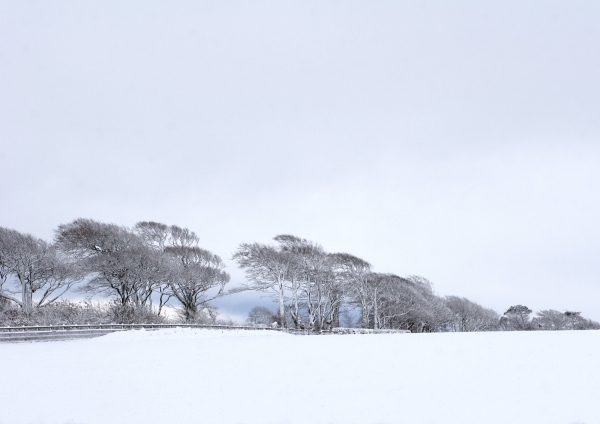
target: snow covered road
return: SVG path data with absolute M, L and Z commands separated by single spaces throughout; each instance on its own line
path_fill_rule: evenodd
M 1 371 L 0 378 L 0 424 L 41 423 L 63 424 L 254 423 L 340 423 L 481 424 L 486 423 L 519 424 L 600 424 L 600 331 L 345 335 L 341 336 L 298 336 L 266 331 L 226 331 L 177 328 L 153 331 L 139 330 L 112 334 L 95 339 L 40 343 L 0 344 Z

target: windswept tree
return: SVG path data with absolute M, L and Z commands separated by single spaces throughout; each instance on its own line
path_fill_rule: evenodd
M 18 243 L 22 235 L 18 232 L 14 230 L 0 227 L 0 297 L 6 301 L 13 301 L 18 302 L 10 293 L 7 287 L 9 278 L 14 274 L 15 262 L 14 252 L 16 251 Z
M 377 290 L 373 290 L 373 297 L 372 318 L 370 322 L 375 329 L 381 328 L 400 329 L 408 329 L 409 325 L 407 321 L 414 320 L 414 314 L 417 309 L 425 307 L 426 301 L 423 295 L 417 286 L 412 282 L 406 279 L 393 274 L 377 274 L 373 273 L 373 281 L 380 284 Z
M 400 277 L 388 274 L 387 282 L 378 296 L 379 302 L 378 313 L 380 322 L 387 328 L 405 329 L 414 332 L 427 332 L 446 331 L 450 318 L 450 312 L 443 299 L 435 294 L 432 283 L 428 280 L 419 276 Z
M 146 283 L 142 274 L 149 276 L 152 271 L 144 269 L 144 264 L 155 265 L 150 257 L 152 253 L 138 236 L 125 227 L 103 223 L 88 219 L 78 219 L 68 224 L 59 225 L 56 231 L 55 242 L 60 249 L 72 258 L 79 261 L 90 276 L 87 281 L 79 290 L 89 294 L 102 294 L 115 299 L 122 305 L 133 303 L 139 298 L 140 291 Z
M 370 263 L 362 259 L 347 253 L 336 253 L 336 261 L 340 271 L 341 277 L 346 283 L 347 293 L 350 297 L 350 302 L 359 307 L 361 312 L 361 323 L 363 328 L 367 328 L 369 324 L 369 317 L 372 306 L 370 285 L 371 281 L 372 267 Z
M 172 269 L 170 263 L 172 258 L 165 255 L 164 252 L 172 236 L 171 227 L 165 224 L 152 221 L 143 221 L 137 223 L 134 228 L 134 232 L 141 238 L 146 245 L 156 252 L 161 261 L 160 270 L 156 275 L 153 284 L 149 285 L 154 293 L 158 294 L 158 305 L 157 314 L 161 315 L 162 310 L 169 301 L 174 295 L 169 284 L 169 274 Z M 149 297 L 150 305 L 152 305 L 152 296 Z
M 412 276 L 405 278 L 393 274 L 379 273 L 370 273 L 364 291 L 368 308 L 367 323 L 362 326 L 377 329 L 404 329 L 413 332 L 422 332 L 443 331 L 448 321 L 448 311 L 442 299 L 434 293 L 431 283 L 422 277 Z M 355 305 L 358 299 L 354 299 Z
M 567 317 L 564 313 L 554 310 L 544 310 L 537 312 L 537 317 L 534 318 L 534 327 L 541 330 L 546 331 L 553 331 L 564 330 L 568 329 L 569 321 Z
M 453 331 L 462 332 L 489 331 L 493 331 L 497 329 L 500 318 L 499 314 L 492 310 L 484 307 L 463 297 L 453 296 L 446 296 L 446 304 L 451 311 L 452 317 L 450 326 Z
M 277 316 L 274 312 L 267 308 L 262 306 L 256 306 L 250 310 L 249 315 L 248 313 L 247 323 L 256 326 L 271 326 L 274 321 L 275 323 Z
M 385 298 L 384 293 L 390 291 L 391 286 L 399 277 L 392 274 L 376 273 L 374 272 L 369 275 L 368 280 L 367 291 L 371 307 L 373 318 L 373 329 L 379 329 L 381 320 L 380 311 L 382 308 L 382 302 Z
M 70 261 L 52 245 L 31 235 L 26 234 L 0 227 L 0 297 L 14 302 L 27 312 L 54 302 L 81 278 L 80 269 L 75 262 Z M 7 288 L 7 283 L 11 276 L 19 290 L 20 298 L 15 295 L 19 292 L 11 291 Z
M 199 238 L 193 231 L 173 225 L 169 226 L 161 223 L 144 221 L 137 224 L 134 229 L 146 244 L 162 255 L 160 277 L 153 286 L 154 291 L 158 292 L 160 296 L 159 312 L 166 301 L 173 297 L 179 301 L 183 308 L 181 312 L 182 318 L 187 321 L 195 321 L 207 314 L 214 314 L 214 308 L 209 308 L 209 302 L 223 294 L 225 285 L 230 281 L 230 275 L 224 271 L 225 266 L 220 257 L 198 246 Z
M 280 325 L 285 325 L 285 284 L 294 260 L 293 255 L 286 251 L 271 245 L 256 243 L 243 243 L 238 248 L 233 256 L 239 267 L 245 271 L 247 283 L 235 291 L 251 290 L 256 291 L 266 292 L 274 296 L 278 302 L 278 317 Z
M 319 244 L 293 236 L 283 235 L 274 238 L 280 245 L 280 250 L 291 257 L 291 265 L 286 276 L 287 287 L 291 297 L 291 312 L 293 321 L 297 328 L 308 328 L 312 330 L 320 330 L 332 327 L 336 310 L 336 289 L 337 282 L 334 264 L 334 257 L 326 252 Z M 304 308 L 305 323 L 303 322 L 299 308 Z
M 506 330 L 513 331 L 519 331 L 534 330 L 534 326 L 530 317 L 532 310 L 526 306 L 520 305 L 514 305 L 509 308 L 501 319 L 500 323 L 501 327 Z
M 185 321 L 193 321 L 197 320 L 204 307 L 212 300 L 222 295 L 225 286 L 230 280 L 229 274 L 223 270 L 225 266 L 220 257 L 204 249 L 194 246 L 172 246 L 165 249 L 166 253 L 171 255 L 173 259 L 168 282 L 172 294 L 183 305 L 182 316 Z

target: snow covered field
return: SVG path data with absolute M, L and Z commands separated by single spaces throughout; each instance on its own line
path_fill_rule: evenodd
M 95 339 L 38 343 L 0 344 L 0 424 L 36 423 L 70 424 L 247 423 L 349 423 L 530 424 L 600 424 L 600 331 L 349 335 L 341 336 L 296 336 L 270 331 L 229 331 L 186 329 L 141 330 L 112 334 Z

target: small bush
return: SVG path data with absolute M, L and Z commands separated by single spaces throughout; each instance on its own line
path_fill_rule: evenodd
M 124 305 L 113 303 L 108 308 L 108 315 L 112 323 L 127 324 L 157 324 L 166 322 L 165 318 L 156 314 L 151 308 L 143 306 L 128 305 Z

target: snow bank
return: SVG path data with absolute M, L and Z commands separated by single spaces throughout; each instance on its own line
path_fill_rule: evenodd
M 55 424 L 256 423 L 303 424 L 307 423 L 514 424 L 600 424 L 600 331 L 496 333 L 332 335 L 294 336 L 273 331 L 167 329 L 152 331 L 139 330 L 112 334 L 96 339 L 41 343 L 1 344 L 0 424 Z

